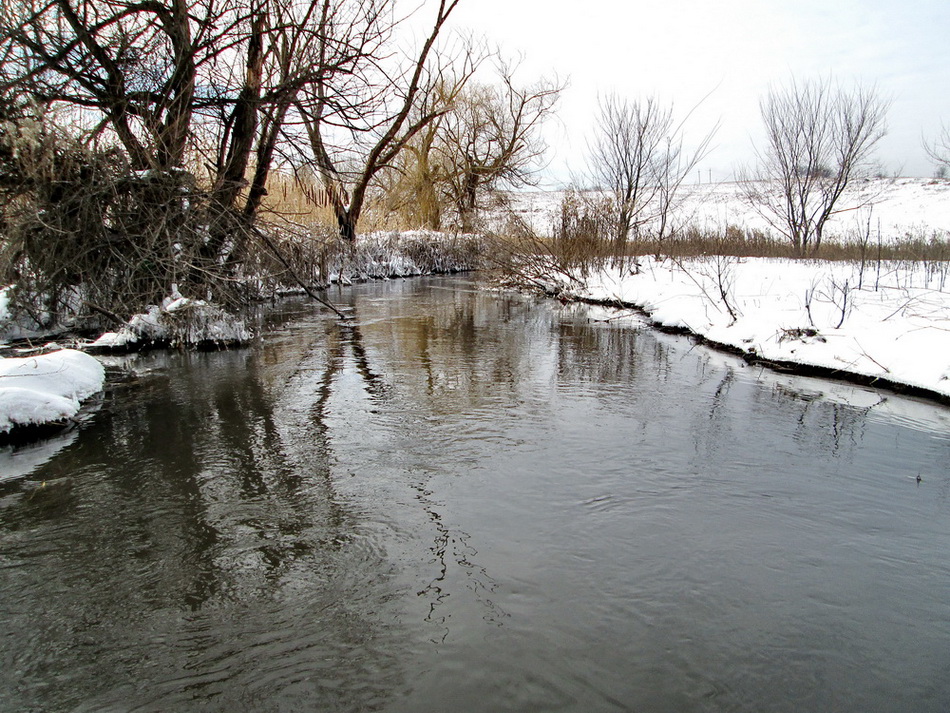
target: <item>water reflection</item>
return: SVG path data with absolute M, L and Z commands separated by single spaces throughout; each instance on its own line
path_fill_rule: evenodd
M 416 432 L 412 451 L 448 467 L 432 468 L 426 492 L 441 493 L 440 527 L 464 531 L 494 589 L 489 599 L 506 614 L 495 634 L 474 627 L 483 610 L 459 595 L 459 565 L 439 557 L 437 605 L 448 630 L 435 657 L 425 657 L 418 670 L 428 671 L 399 710 L 434 708 L 448 700 L 468 710 L 727 710 L 732 709 L 939 710 L 949 700 L 946 687 L 929 693 L 903 685 L 904 673 L 882 670 L 883 662 L 909 656 L 925 677 L 939 675 L 940 639 L 950 628 L 933 587 L 919 582 L 919 565 L 897 566 L 890 551 L 896 546 L 950 584 L 937 542 L 949 541 L 944 519 L 930 512 L 931 494 L 918 501 L 898 465 L 903 461 L 938 470 L 933 493 L 946 489 L 945 440 L 894 429 L 887 405 L 908 402 L 869 390 L 773 373 L 634 325 L 602 325 L 578 308 L 552 310 L 527 300 L 460 291 L 447 303 L 428 304 L 426 292 L 400 307 L 398 322 L 364 324 L 367 350 L 378 357 L 412 413 L 427 413 L 427 429 Z M 895 603 L 911 597 L 932 614 L 924 620 L 893 615 Z M 834 685 L 819 686 L 825 671 L 834 671 Z
M 424 548 L 421 552 L 401 552 L 401 559 L 415 577 L 405 585 L 415 592 L 424 635 L 436 646 L 445 643 L 451 632 L 450 602 L 462 599 L 475 605 L 483 622 L 502 623 L 508 614 L 492 599 L 497 584 L 482 564 L 468 532 L 450 523 L 443 514 L 454 506 L 438 496 L 433 483 L 441 478 L 460 476 L 477 458 L 478 441 L 472 441 L 470 457 L 454 452 L 466 438 L 464 421 L 473 413 L 507 408 L 494 402 L 493 394 L 514 395 L 522 370 L 516 365 L 525 355 L 497 333 L 499 323 L 520 331 L 532 318 L 528 309 L 499 301 L 494 295 L 478 290 L 440 290 L 412 292 L 412 299 L 405 299 L 397 282 L 384 304 L 397 303 L 394 320 L 373 319 L 377 311 L 373 298 L 364 301 L 357 289 L 354 301 L 356 319 L 351 333 L 359 335 L 361 367 L 370 395 L 384 394 L 371 403 L 373 435 L 361 433 L 359 453 L 348 452 L 352 468 L 371 467 L 376 473 L 375 492 L 384 487 L 390 493 L 394 481 L 409 490 L 411 511 L 398 509 L 403 494 L 398 486 L 387 509 L 397 506 L 397 516 L 384 517 L 388 526 L 402 533 L 409 530 L 422 537 Z M 496 320 L 492 305 L 500 305 L 502 319 Z
M 301 332 L 271 342 L 260 355 L 247 351 L 143 357 L 136 367 L 149 375 L 113 391 L 105 411 L 83 431 L 81 440 L 30 475 L 32 480 L 72 486 L 44 488 L 42 497 L 26 494 L 18 506 L 3 508 L 0 529 L 5 577 L 3 613 L 5 640 L 20 643 L 4 650 L 0 708 L 66 710 L 79 703 L 91 710 L 112 705 L 147 710 L 182 710 L 192 701 L 216 699 L 218 710 L 259 699 L 273 706 L 282 700 L 314 699 L 338 710 L 359 708 L 399 687 L 399 667 L 370 675 L 387 655 L 376 652 L 387 629 L 359 604 L 391 597 L 382 555 L 366 537 L 334 489 L 330 474 L 330 445 L 324 420 L 345 347 L 358 351 L 354 334 L 329 323 L 326 334 Z M 368 389 L 378 384 L 367 374 Z
M 135 377 L 117 384 L 95 417 L 25 478 L 0 484 L 0 710 L 579 710 L 715 711 L 720 710 L 945 710 L 950 699 L 943 672 L 950 622 L 941 593 L 950 585 L 946 410 L 867 389 L 764 371 L 673 336 L 655 334 L 635 320 L 603 321 L 599 312 L 484 291 L 465 280 L 426 280 L 358 286 L 333 295 L 355 315 L 346 324 L 293 301 L 268 314 L 265 338 L 255 349 L 225 353 L 152 355 L 131 361 Z

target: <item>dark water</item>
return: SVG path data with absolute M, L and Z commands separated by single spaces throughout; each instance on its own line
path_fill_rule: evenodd
M 947 409 L 847 386 L 772 374 L 628 322 L 597 323 L 603 314 L 480 291 L 468 280 L 416 280 L 355 287 L 334 296 L 355 306 L 356 321 L 344 327 L 304 303 L 289 303 L 271 318 L 264 340 L 252 349 L 225 353 L 149 355 L 127 363 L 135 378 L 117 383 L 91 419 L 62 442 L 3 456 L 0 489 L 0 710 L 12 711 L 950 711 L 950 413 Z

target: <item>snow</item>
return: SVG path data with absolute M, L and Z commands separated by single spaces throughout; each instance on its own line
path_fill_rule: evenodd
M 248 342 L 252 335 L 245 323 L 218 307 L 205 301 L 182 297 L 174 288 L 161 306 L 151 305 L 142 313 L 134 315 L 118 332 L 106 332 L 90 345 L 93 349 L 109 349 L 124 348 L 141 343 L 169 341 L 196 344 L 207 342 L 219 344 L 239 344 Z
M 20 358 L 0 358 L 0 433 L 4 433 L 19 425 L 34 425 L 65 420 L 74 417 L 80 409 L 80 402 L 101 390 L 104 382 L 104 368 L 93 356 L 71 349 L 64 349 L 47 354 Z
M 937 262 L 864 264 L 768 259 L 706 257 L 680 261 L 639 258 L 640 270 L 610 268 L 571 280 L 561 275 L 557 291 L 580 299 L 632 305 L 644 310 L 651 321 L 664 328 L 685 330 L 754 359 L 808 368 L 924 390 L 941 398 L 950 396 L 950 264 Z M 908 240 L 950 239 L 950 181 L 918 178 L 878 178 L 856 182 L 843 196 L 826 230 L 826 241 L 856 239 L 870 224 L 872 244 Z M 683 185 L 675 217 L 678 224 L 716 232 L 733 225 L 745 231 L 762 230 L 779 237 L 763 215 L 746 199 L 748 184 L 729 182 Z M 565 191 L 526 192 L 509 195 L 515 215 L 540 235 L 551 235 Z
M 859 376 L 866 380 L 921 389 L 943 397 L 950 397 L 950 295 L 945 266 L 872 264 L 862 269 L 853 263 L 707 257 L 681 260 L 638 258 L 639 270 L 632 266 L 606 269 L 559 285 L 560 292 L 581 299 L 635 306 L 643 310 L 654 324 L 665 328 L 682 329 L 756 360 L 816 368 L 834 374 Z
M 908 238 L 928 239 L 935 235 L 945 238 L 950 227 L 950 181 L 918 178 L 878 178 L 856 182 L 844 195 L 826 229 L 829 238 L 851 238 L 871 222 L 872 240 L 876 243 L 879 228 L 882 242 L 889 243 Z M 731 225 L 747 230 L 770 230 L 768 221 L 745 197 L 748 185 L 739 181 L 683 185 L 676 208 L 676 219 L 679 224 L 710 230 L 722 230 Z M 551 235 L 565 191 L 526 191 L 509 194 L 514 212 L 540 235 Z
M 327 281 L 331 283 L 350 284 L 371 279 L 384 279 L 417 276 L 427 274 L 461 272 L 477 268 L 481 261 L 480 238 L 471 234 L 457 234 L 428 230 L 410 230 L 401 232 L 387 231 L 376 231 L 358 235 L 353 251 L 340 253 L 331 263 Z

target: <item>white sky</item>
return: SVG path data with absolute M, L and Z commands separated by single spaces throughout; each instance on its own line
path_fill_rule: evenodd
M 753 163 L 752 143 L 760 128 L 758 101 L 771 85 L 789 80 L 832 76 L 845 85 L 855 80 L 874 86 L 891 104 L 888 114 L 888 134 L 879 145 L 877 156 L 886 172 L 914 176 L 930 176 L 934 170 L 921 145 L 922 136 L 932 138 L 950 115 L 950 0 L 580 0 L 462 0 L 453 17 L 455 27 L 467 28 L 498 45 L 509 55 L 524 54 L 519 78 L 525 84 L 542 75 L 569 79 L 558 113 L 559 121 L 549 132 L 551 151 L 547 184 L 558 184 L 583 171 L 587 144 L 595 118 L 598 96 L 613 91 L 632 99 L 653 94 L 673 103 L 680 118 L 709 94 L 685 126 L 686 138 L 698 138 L 720 122 L 713 150 L 701 166 L 703 180 L 731 179 L 738 167 Z

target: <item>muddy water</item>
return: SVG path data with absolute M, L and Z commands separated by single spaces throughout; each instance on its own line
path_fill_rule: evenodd
M 63 440 L 3 455 L 0 485 L 0 711 L 947 711 L 950 707 L 950 413 L 947 409 L 863 389 L 764 372 L 689 343 L 598 312 L 484 292 L 468 279 L 431 279 L 358 286 L 333 295 L 354 308 L 355 320 L 343 326 L 304 303 L 289 302 L 269 316 L 262 341 L 251 349 L 213 354 L 155 354 L 129 360 L 97 413 Z

